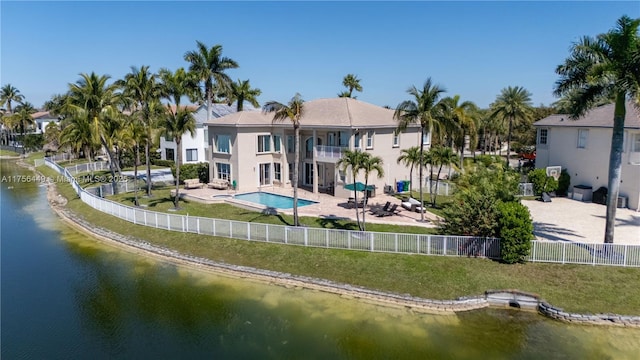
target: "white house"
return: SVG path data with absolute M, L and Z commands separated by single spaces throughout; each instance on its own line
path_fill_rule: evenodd
M 592 191 L 608 186 L 608 172 L 614 112 L 614 104 L 608 104 L 596 108 L 590 111 L 581 118 L 576 120 L 569 119 L 568 115 L 552 115 L 533 123 L 537 130 L 536 161 L 536 168 L 545 168 L 549 166 L 560 166 L 568 171 L 571 178 L 570 191 L 577 185 L 591 186 Z M 620 191 L 620 197 L 619 206 L 625 203 L 630 209 L 640 210 L 640 110 L 628 101 L 626 111 Z
M 376 185 L 380 192 L 386 184 L 393 186 L 396 180 L 409 180 L 409 168 L 396 162 L 402 150 L 420 144 L 420 126 L 412 126 L 399 135 L 395 133 L 398 123 L 393 117 L 395 111 L 349 98 L 330 98 L 304 102 L 304 114 L 300 122 L 300 156 L 298 185 L 317 193 L 321 191 L 343 197 L 350 197 L 350 191 L 344 189 L 344 185 L 354 181 L 349 173 L 344 172 L 336 166 L 345 149 L 360 149 L 382 158 L 385 175 L 379 180 L 376 173 L 370 175 L 369 184 Z M 243 111 L 218 118 L 207 123 L 210 146 L 210 179 L 223 179 L 235 184 L 239 191 L 254 190 L 264 187 L 291 187 L 294 158 L 294 133 L 291 121 L 273 122 L 273 114 L 256 111 Z M 422 140 L 426 145 L 430 145 L 430 136 L 426 135 Z M 355 181 L 364 181 L 362 174 Z
M 207 156 L 208 143 L 207 126 L 204 125 L 207 119 L 207 105 L 201 105 L 195 110 L 194 115 L 196 122 L 196 134 L 192 137 L 189 133 L 182 136 L 182 164 L 205 162 L 209 160 Z M 160 140 L 160 150 L 161 159 L 166 160 L 176 160 L 176 151 L 177 147 L 175 142 L 171 139 L 163 137 Z M 236 104 L 230 106 L 225 104 L 213 104 L 211 111 L 211 119 L 215 119 L 236 112 Z M 256 110 L 249 105 L 248 110 Z

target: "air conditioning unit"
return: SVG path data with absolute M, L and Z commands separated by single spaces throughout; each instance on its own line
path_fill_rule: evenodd
M 617 208 L 627 208 L 627 197 L 625 197 L 619 196 L 617 200 Z

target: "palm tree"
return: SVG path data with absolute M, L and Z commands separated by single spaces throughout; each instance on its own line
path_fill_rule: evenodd
M 442 100 L 446 105 L 446 111 L 452 122 L 452 123 L 456 125 L 456 131 L 452 134 L 452 138 L 455 144 L 458 148 L 460 152 L 460 168 L 462 171 L 463 167 L 464 149 L 467 135 L 468 137 L 473 138 L 476 131 L 474 115 L 477 110 L 477 106 L 473 102 L 469 101 L 460 102 L 460 95 L 456 95 L 453 97 L 449 97 Z M 470 140 L 470 147 L 473 151 L 473 148 Z
M 87 116 L 91 126 L 91 133 L 94 137 L 102 146 L 106 152 L 109 158 L 111 176 L 114 182 L 116 181 L 115 173 L 118 169 L 118 165 L 114 155 L 113 150 L 108 141 L 108 123 L 120 114 L 117 105 L 117 96 L 115 92 L 117 88 L 115 84 L 106 84 L 110 77 L 106 75 L 99 76 L 93 72 L 90 74 L 80 74 L 81 78 L 74 84 L 69 84 L 69 91 L 67 99 L 67 104 L 72 112 L 76 112 L 76 116 Z
M 5 84 L 0 90 L 0 106 L 6 106 L 7 113 L 12 113 L 12 102 L 22 103 L 24 97 L 17 88 L 14 87 L 10 84 Z
M 304 114 L 304 101 L 299 93 L 295 93 L 297 94 L 291 99 L 287 105 L 278 102 L 272 101 L 267 102 L 263 107 L 263 112 L 274 112 L 273 122 L 279 122 L 289 118 L 293 126 L 295 138 L 294 153 L 294 169 L 292 181 L 293 185 L 293 194 L 294 199 L 293 204 L 294 226 L 299 226 L 298 211 L 298 183 L 299 163 L 300 149 L 299 151 L 300 135 L 300 123 L 301 119 Z
M 144 124 L 137 116 L 130 116 L 125 126 L 123 136 L 124 143 L 134 152 L 134 205 L 139 207 L 138 194 L 138 167 L 140 164 L 140 150 L 141 146 L 145 145 L 148 139 Z
M 397 107 L 394 114 L 394 118 L 398 121 L 398 127 L 397 131 L 403 131 L 411 124 L 419 123 L 420 129 L 420 150 L 419 173 L 420 179 L 419 184 L 420 200 L 422 205 L 424 200 L 423 195 L 422 181 L 424 180 L 423 172 L 424 158 L 424 138 L 427 133 L 431 133 L 438 124 L 439 114 L 443 107 L 442 103 L 439 101 L 440 97 L 446 90 L 440 86 L 432 84 L 431 78 L 427 78 L 421 90 L 413 86 L 406 91 L 414 98 L 402 102 Z M 421 221 L 424 221 L 424 213 L 421 211 Z
M 213 45 L 210 49 L 203 43 L 197 40 L 197 50 L 187 52 L 184 56 L 185 61 L 190 63 L 189 71 L 193 73 L 198 79 L 204 83 L 204 96 L 207 102 L 207 123 L 210 120 L 212 103 L 216 90 L 227 94 L 231 80 L 225 71 L 229 69 L 238 68 L 238 64 L 234 60 L 222 56 L 222 45 Z
M 180 171 L 182 155 L 182 136 L 188 132 L 192 137 L 195 136 L 196 130 L 195 131 L 196 123 L 192 111 L 185 107 L 177 108 L 174 112 L 168 104 L 166 116 L 162 118 L 160 125 L 162 135 L 172 138 L 176 145 L 177 158 L 176 165 L 176 192 L 174 202 L 175 209 L 179 209 L 179 193 Z
M 531 117 L 533 109 L 531 99 L 531 95 L 525 88 L 516 86 L 515 88 L 510 86 L 501 90 L 501 93 L 496 100 L 491 106 L 493 110 L 492 116 L 508 121 L 507 152 L 507 167 L 509 167 L 509 160 L 511 149 L 511 140 L 514 123 L 515 122 L 525 121 Z
M 440 180 L 440 177 L 443 166 L 447 166 L 448 167 L 455 164 L 457 156 L 450 147 L 440 146 L 436 146 L 431 148 L 429 152 L 432 165 L 438 165 L 438 170 L 436 178 Z M 432 206 L 435 207 L 437 198 L 438 186 L 439 180 L 435 181 L 435 191 L 431 191 L 431 198 Z
M 352 74 L 347 74 L 343 79 L 342 83 L 348 90 L 338 94 L 339 97 L 357 98 L 354 96 L 352 96 L 353 90 L 360 92 L 362 92 L 363 89 L 360 83 L 360 79 L 358 79 L 356 75 Z
M 261 95 L 261 90 L 257 88 L 251 88 L 248 80 L 243 81 L 239 80 L 230 84 L 230 90 L 228 100 L 228 104 L 231 105 L 235 100 L 236 104 L 236 109 L 238 112 L 243 111 L 243 103 L 246 101 L 252 104 L 255 108 L 259 108 L 259 104 L 256 98 Z
M 340 159 L 336 164 L 336 166 L 346 173 L 350 168 L 354 187 L 354 201 L 355 205 L 356 217 L 358 227 L 362 232 L 363 226 L 360 221 L 358 206 L 358 198 L 357 196 L 358 190 L 356 186 L 356 181 L 357 175 L 360 170 L 360 168 L 364 163 L 364 157 L 365 152 L 360 151 L 356 149 L 357 150 L 345 150 L 342 155 Z
M 132 112 L 136 113 L 141 119 L 145 127 L 147 140 L 145 144 L 146 178 L 147 187 L 146 192 L 147 196 L 151 196 L 152 183 L 151 178 L 151 172 L 150 153 L 153 125 L 152 113 L 150 104 L 158 101 L 161 94 L 161 89 L 156 75 L 149 71 L 149 66 L 142 66 L 141 68 L 131 67 L 131 72 L 125 75 L 125 79 L 116 83 L 123 89 L 124 95 L 132 101 Z
M 567 96 L 571 99 L 569 109 L 572 118 L 577 119 L 595 106 L 601 99 L 615 97 L 615 104 L 609 165 L 607 206 L 604 242 L 613 244 L 616 209 L 621 177 L 624 126 L 626 113 L 626 99 L 631 99 L 640 106 L 640 38 L 638 31 L 640 19 L 632 19 L 627 16 L 623 16 L 618 20 L 615 28 L 594 38 L 586 36 L 572 45 L 571 52 L 565 62 L 557 67 L 556 71 L 561 77 L 556 83 L 555 94 L 559 96 Z
M 93 158 L 93 154 L 97 146 L 92 131 L 92 125 L 86 112 L 86 111 L 80 109 L 70 114 L 61 122 L 60 143 L 61 146 L 68 146 L 77 156 L 82 151 L 86 157 L 91 161 Z
M 412 175 L 414 167 L 419 166 L 420 160 L 420 149 L 418 146 L 414 146 L 407 149 L 402 149 L 401 154 L 397 159 L 397 163 L 402 163 L 406 166 L 410 166 L 410 173 L 409 178 L 410 184 L 414 184 L 412 180 Z
M 30 126 L 36 125 L 32 115 L 37 111 L 30 102 L 25 102 L 15 107 L 15 112 L 10 115 L 11 122 L 18 128 L 22 137 L 22 141 L 24 144 L 24 138 L 26 129 Z
M 371 156 L 371 153 L 364 152 L 359 167 L 364 173 L 365 183 L 365 187 L 364 204 L 367 204 L 367 191 L 369 176 L 372 172 L 376 172 L 379 179 L 384 176 L 383 164 L 383 160 L 378 156 Z M 365 223 L 366 225 L 365 216 L 366 212 L 365 210 L 365 206 L 363 206 L 362 215 L 362 231 L 365 231 Z

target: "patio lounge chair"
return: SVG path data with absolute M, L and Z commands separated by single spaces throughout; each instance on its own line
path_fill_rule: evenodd
M 384 212 L 388 211 L 390 206 L 391 206 L 391 202 L 389 201 L 387 201 L 385 205 L 380 209 L 371 209 L 371 214 L 375 215 L 380 212 Z
M 421 212 L 425 212 L 426 209 L 422 206 L 421 205 L 420 201 L 412 198 L 407 199 L 409 200 L 401 202 L 402 207 L 412 212 L 416 212 L 420 213 Z
M 398 204 L 394 204 L 386 211 L 381 211 L 377 213 L 376 214 L 377 217 L 383 217 L 390 216 L 394 215 L 399 214 L 400 210 L 397 210 L 398 206 Z

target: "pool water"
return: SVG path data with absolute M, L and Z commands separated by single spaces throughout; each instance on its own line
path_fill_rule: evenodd
M 235 199 L 251 202 L 263 205 L 268 207 L 280 209 L 289 209 L 293 208 L 293 198 L 288 196 L 281 195 L 263 192 L 254 192 L 250 193 L 240 194 L 234 196 Z M 316 202 L 304 199 L 298 198 L 298 207 L 300 207 L 315 204 Z

